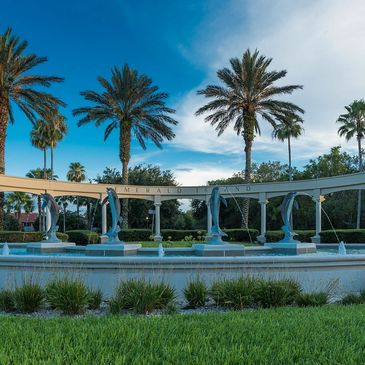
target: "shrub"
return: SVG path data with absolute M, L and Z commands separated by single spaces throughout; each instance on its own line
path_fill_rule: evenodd
M 127 281 L 121 282 L 117 288 L 115 296 L 110 303 L 110 312 L 114 314 L 118 313 L 122 310 L 132 310 L 136 313 L 141 314 L 145 314 L 157 309 L 163 309 L 175 299 L 175 290 L 167 284 L 163 283 L 151 283 L 141 279 L 132 279 Z
M 365 303 L 364 302 L 364 298 L 360 295 L 352 293 L 350 293 L 343 297 L 340 303 L 344 305 L 359 304 Z
M 67 233 L 69 242 L 73 242 L 79 245 L 95 244 L 100 242 L 100 241 L 98 233 L 87 230 L 72 230 L 65 232 Z
M 31 232 L 9 231 L 1 231 L 0 234 L 0 242 L 16 243 L 29 242 L 38 242 L 42 240 L 44 235 L 40 232 Z M 57 232 L 57 237 L 63 241 L 67 241 L 68 239 L 68 235 L 60 232 Z
M 151 230 L 147 229 L 128 229 L 120 231 L 118 235 L 120 240 L 128 242 L 135 241 L 153 241 L 153 234 L 151 237 Z
M 227 280 L 228 279 L 219 280 L 213 283 L 210 292 L 212 297 L 216 304 L 221 306 L 230 308 L 238 310 L 247 307 L 251 306 L 254 302 L 254 295 L 257 285 L 257 280 L 251 278 L 247 278 L 241 277 L 242 278 Z
M 194 280 L 196 281 L 190 281 L 187 285 L 184 290 L 184 295 L 186 299 L 191 307 L 201 307 L 205 305 L 208 299 L 208 289 L 206 285 L 203 281 L 199 280 Z
M 14 305 L 16 309 L 21 312 L 28 313 L 32 313 L 36 311 L 40 308 L 43 303 L 45 298 L 44 290 L 37 284 L 30 281 L 24 283 L 21 287 L 17 287 L 14 292 Z
M 100 289 L 96 290 L 89 290 L 88 309 L 90 309 L 94 310 L 99 309 L 102 301 L 102 293 Z
M 7 312 L 11 312 L 16 310 L 14 303 L 14 294 L 12 291 L 8 290 L 3 290 L 1 291 L 0 292 L 0 310 L 3 311 Z
M 311 237 L 315 236 L 315 231 L 313 230 L 295 230 L 294 228 L 294 230 L 296 234 L 295 239 L 301 242 L 311 242 Z M 284 238 L 284 233 L 281 231 L 268 231 L 266 234 L 266 241 L 269 242 L 275 242 L 279 241 Z
M 50 282 L 46 287 L 46 296 L 49 303 L 52 308 L 61 310 L 65 314 L 70 314 L 70 315 L 83 313 L 89 304 L 90 296 L 88 289 L 82 280 L 75 279 L 71 279 L 67 278 L 57 279 Z
M 267 281 L 261 280 L 257 282 L 257 286 L 256 290 L 254 294 L 256 304 L 265 308 L 282 306 L 294 304 L 297 298 L 301 292 L 301 288 L 299 284 L 295 281 L 288 279 L 284 280 L 276 280 L 278 281 L 271 280 Z
M 296 301 L 299 307 L 300 306 L 305 306 L 303 307 L 312 306 L 322 306 L 328 303 L 328 293 L 326 292 L 314 292 L 312 293 L 302 293 L 298 296 Z
M 320 234 L 321 238 L 321 242 L 326 243 L 338 243 L 338 240 L 343 241 L 347 243 L 361 243 L 365 242 L 365 229 L 342 229 L 340 230 L 336 230 L 337 235 L 338 239 L 337 238 L 334 232 L 331 230 L 322 231 Z
M 224 232 L 228 235 L 224 237 L 223 238 L 224 241 L 243 242 L 250 242 L 250 238 L 253 242 L 256 240 L 259 233 L 258 230 L 254 229 L 247 229 L 249 230 L 243 229 L 225 229 Z

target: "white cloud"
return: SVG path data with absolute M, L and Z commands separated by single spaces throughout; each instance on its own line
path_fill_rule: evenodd
M 289 70 L 284 83 L 296 83 L 305 85 L 303 91 L 299 91 L 290 98 L 306 110 L 305 119 L 305 134 L 298 140 L 293 143 L 293 157 L 298 163 L 325 152 L 332 146 L 341 144 L 347 151 L 356 152 L 355 141 L 347 143 L 336 135 L 338 127 L 335 122 L 338 116 L 352 100 L 365 97 L 365 69 L 364 65 L 365 53 L 365 2 L 361 0 L 343 1 L 339 0 L 299 1 L 284 0 L 278 1 L 252 1 L 244 4 L 238 0 L 232 0 L 225 9 L 219 8 L 219 15 L 212 12 L 201 26 L 195 41 L 190 48 L 190 54 L 184 46 L 184 56 L 206 66 L 207 77 L 200 86 L 188 93 L 177 107 L 180 124 L 176 130 L 177 137 L 172 144 L 180 148 L 210 153 L 243 155 L 243 140 L 229 129 L 217 139 L 215 130 L 203 121 L 203 117 L 197 117 L 193 114 L 205 101 L 196 94 L 196 90 L 210 82 L 216 83 L 215 71 L 219 68 L 227 65 L 230 57 L 239 56 L 247 48 L 258 48 L 262 54 L 273 58 L 273 68 Z M 262 124 L 262 136 L 256 138 L 253 146 L 254 158 L 263 159 L 279 159 L 286 160 L 287 152 L 286 145 L 271 139 L 270 128 Z M 228 19 L 229 24 L 225 24 L 222 19 Z

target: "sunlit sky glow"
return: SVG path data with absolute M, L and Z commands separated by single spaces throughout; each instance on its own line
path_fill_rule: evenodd
M 246 1 L 240 0 L 163 1 L 125 1 L 119 0 L 99 1 L 2 0 L 0 16 L 1 32 L 10 25 L 21 38 L 29 41 L 29 50 L 50 60 L 38 68 L 37 72 L 65 77 L 65 82 L 52 88 L 53 92 L 68 104 L 63 113 L 68 117 L 69 133 L 55 151 L 55 171 L 63 180 L 70 162 L 78 161 L 85 165 L 88 178 L 93 178 L 107 166 L 120 168 L 118 153 L 118 133 L 113 133 L 107 143 L 103 141 L 103 127 L 87 126 L 78 129 L 76 120 L 71 113 L 72 109 L 85 104 L 78 92 L 85 89 L 98 89 L 97 76 L 109 77 L 111 66 L 125 63 L 149 75 L 162 90 L 170 94 L 169 105 L 177 110 L 176 118 L 180 123 L 176 130 L 176 139 L 170 143 L 165 143 L 162 151 L 151 145 L 146 152 L 133 142 L 131 165 L 142 163 L 158 164 L 164 169 L 172 169 L 179 183 L 186 185 L 205 184 L 208 180 L 227 177 L 244 167 L 243 141 L 229 130 L 218 139 L 215 131 L 193 112 L 205 101 L 196 95 L 196 90 L 216 80 L 215 72 L 219 68 L 227 65 L 230 57 L 240 56 L 246 48 L 257 48 L 265 55 L 273 58 L 273 68 L 289 70 L 285 82 L 305 85 L 291 99 L 305 109 L 305 135 L 293 144 L 294 165 L 301 167 L 311 158 L 328 151 L 331 146 L 340 144 L 349 152 L 356 152 L 355 141 L 347 143 L 337 136 L 336 118 L 352 100 L 365 97 L 365 23 L 363 17 L 365 13 L 365 2 L 361 0 L 344 1 L 338 0 L 306 0 Z M 29 169 L 42 166 L 42 153 L 31 146 L 29 135 L 32 126 L 21 113 L 17 111 L 15 125 L 9 126 L 6 153 L 6 174 L 24 176 Z M 262 136 L 256 138 L 253 147 L 253 160 L 257 162 L 275 160 L 288 161 L 286 144 L 271 139 L 271 129 L 262 122 Z

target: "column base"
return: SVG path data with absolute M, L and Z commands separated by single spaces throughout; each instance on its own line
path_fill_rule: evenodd
M 258 236 L 257 237 L 257 241 L 262 244 L 266 243 L 266 236 L 264 235 L 260 235 Z
M 320 243 L 321 243 L 321 239 L 320 235 L 316 235 L 312 237 L 311 238 L 311 242 L 313 243 L 317 243 L 315 244 Z
M 154 241 L 157 242 L 162 242 L 163 238 L 161 235 L 155 235 L 154 237 Z

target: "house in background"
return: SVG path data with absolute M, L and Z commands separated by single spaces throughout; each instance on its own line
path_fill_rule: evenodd
M 25 232 L 31 232 L 35 231 L 34 226 L 34 224 L 38 217 L 38 213 L 32 212 L 30 213 L 22 213 L 21 212 L 20 217 L 15 213 L 11 213 L 12 216 L 19 221 L 20 227 L 21 230 Z

